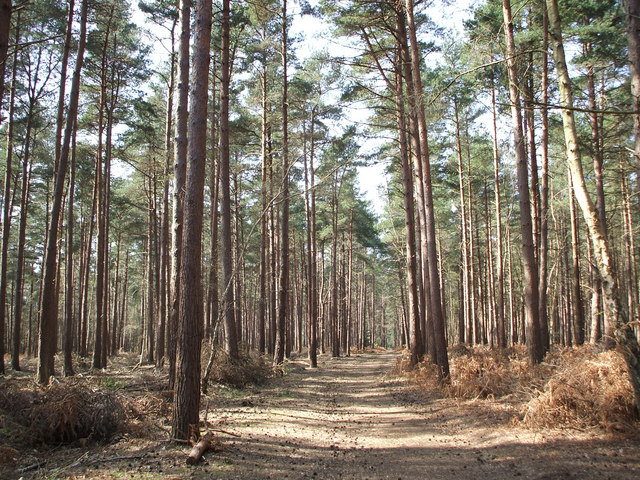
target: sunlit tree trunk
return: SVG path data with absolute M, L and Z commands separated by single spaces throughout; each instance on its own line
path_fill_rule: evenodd
M 2 107 L 2 103 L 4 91 L 4 80 L 6 71 L 6 67 L 8 55 L 8 51 L 10 31 L 12 8 L 12 0 L 0 0 L 0 108 Z M 2 122 L 2 118 L 0 118 L 0 126 Z
M 548 17 L 543 7 L 543 42 L 542 51 L 541 108 L 540 114 L 541 118 L 540 148 L 541 152 L 540 205 L 540 220 L 538 268 L 539 272 L 539 314 L 541 329 L 541 341 L 544 349 L 548 350 L 550 346 L 548 310 L 548 296 L 547 292 L 548 282 L 548 247 L 549 243 L 548 236 L 549 194 L 549 124 L 547 103 L 549 95 L 548 76 L 549 72 L 548 59 Z
M 579 255 L 580 251 L 578 226 L 574 195 L 572 194 L 569 199 L 570 205 L 572 248 L 572 283 L 571 287 L 572 313 L 571 317 L 573 321 L 571 326 L 573 335 L 572 340 L 574 345 L 582 345 L 584 342 L 584 328 L 585 322 L 583 301 L 581 289 L 580 260 Z
M 159 288 L 160 292 L 160 326 L 157 345 L 157 366 L 161 365 L 171 350 L 168 346 L 169 330 L 171 323 L 171 287 L 170 283 L 171 273 L 171 253 L 170 224 L 169 219 L 171 215 L 170 208 L 170 183 L 169 178 L 171 170 L 171 163 L 173 156 L 173 131 L 174 99 L 176 76 L 176 61 L 177 57 L 175 35 L 178 19 L 176 18 L 173 23 L 170 32 L 171 50 L 170 48 L 169 78 L 167 86 L 167 105 L 165 115 L 165 136 L 164 140 L 165 156 L 162 203 L 161 239 L 161 280 Z
M 37 377 L 39 383 L 45 384 L 54 373 L 54 358 L 57 342 L 58 288 L 56 280 L 58 261 L 57 252 L 58 234 L 66 174 L 68 165 L 71 137 L 78 109 L 81 71 L 83 64 L 86 41 L 88 6 L 88 0 L 82 0 L 80 31 L 76 61 L 76 65 L 72 80 L 67 117 L 58 168 L 55 178 L 53 201 L 51 208 L 51 216 L 47 236 L 41 300 L 40 331 L 39 338 Z
M 74 239 L 74 228 L 75 216 L 74 212 L 75 192 L 76 156 L 76 136 L 74 127 L 73 143 L 72 148 L 70 168 L 70 176 L 68 190 L 66 251 L 66 280 L 65 303 L 65 315 L 63 325 L 64 334 L 63 341 L 63 350 L 64 354 L 63 373 L 64 376 L 74 376 L 74 371 L 72 358 L 73 344 L 74 304 L 73 300 L 74 286 L 74 273 L 73 269 L 74 261 L 73 247 Z M 25 204 L 23 212 L 27 212 L 26 203 L 29 199 L 25 199 Z M 19 300 L 22 300 L 21 287 Z
M 526 318 L 526 338 L 530 363 L 538 363 L 542 360 L 544 352 L 540 339 L 538 292 L 538 276 L 533 235 L 531 206 L 530 202 L 528 177 L 529 173 L 525 148 L 525 144 L 516 62 L 516 56 L 510 0 L 503 0 L 503 10 L 505 30 L 507 65 L 509 78 L 511 110 L 514 134 L 515 153 L 516 157 L 522 238 Z
M 631 88 L 634 116 L 633 114 L 634 130 L 634 154 L 637 167 L 640 171 L 640 0 L 624 0 L 625 9 L 627 20 L 627 28 L 628 50 L 630 72 Z
M 426 222 L 423 226 L 426 230 L 429 276 L 431 318 L 433 323 L 434 338 L 435 348 L 440 377 L 446 380 L 449 376 L 449 366 L 447 352 L 447 344 L 445 332 L 445 320 L 442 305 L 440 282 L 438 267 L 436 236 L 435 217 L 431 179 L 431 168 L 430 164 L 426 117 L 423 100 L 423 88 L 420 73 L 420 59 L 414 14 L 414 0 L 405 0 L 405 5 L 407 16 L 407 30 L 409 38 L 414 90 L 414 97 L 410 99 L 417 114 L 419 135 L 421 147 L 421 160 L 423 167 L 424 197 L 426 212 Z
M 626 357 L 637 404 L 640 405 L 640 349 L 634 332 L 622 311 L 617 284 L 605 228 L 601 221 L 597 210 L 592 201 L 586 185 L 582 166 L 574 115 L 571 82 L 566 62 L 557 0 L 546 0 L 549 17 L 549 23 L 560 93 L 561 110 L 566 148 L 566 153 L 572 180 L 573 190 L 586 222 L 593 246 L 597 265 L 603 284 L 603 300 L 605 311 L 605 322 L 607 317 L 616 323 L 604 331 L 608 336 L 612 335 Z
M 172 217 L 172 231 L 170 292 L 170 312 L 168 330 L 169 383 L 172 388 L 175 382 L 177 329 L 180 298 L 181 293 L 180 286 L 181 257 L 183 224 L 183 212 L 187 149 L 189 91 L 190 51 L 190 41 L 191 29 L 190 24 L 191 0 L 179 0 L 179 27 L 177 97 L 175 131 L 173 196 Z
M 229 0 L 224 0 L 222 14 L 221 78 L 220 125 L 221 211 L 221 239 L 223 254 L 224 323 L 225 337 L 225 350 L 233 360 L 239 357 L 236 324 L 238 320 L 235 304 L 233 278 L 235 273 L 232 255 L 233 248 L 231 222 L 231 191 L 230 187 L 231 177 L 230 171 L 229 128 L 229 100 L 230 78 L 230 13 Z
M 496 272 L 495 298 L 496 314 L 497 343 L 499 348 L 503 349 L 507 347 L 506 322 L 505 322 L 504 279 L 503 236 L 502 219 L 502 206 L 501 193 L 500 170 L 500 155 L 498 144 L 497 120 L 495 86 L 495 80 L 492 76 L 492 87 L 491 91 L 492 105 L 492 141 L 493 151 L 495 211 L 496 225 L 496 252 L 495 256 Z
M 473 315 L 472 305 L 475 300 L 470 281 L 471 275 L 471 265 L 469 248 L 471 244 L 469 237 L 469 227 L 467 221 L 467 208 L 465 180 L 459 119 L 458 106 L 454 98 L 456 141 L 456 151 L 458 163 L 459 190 L 460 200 L 460 213 L 462 261 L 461 271 L 462 273 L 462 308 L 464 320 L 464 325 L 466 325 L 465 334 L 466 343 L 470 345 L 473 343 L 473 328 L 472 330 Z
M 290 174 L 289 169 L 289 128 L 288 109 L 289 105 L 288 90 L 288 37 L 287 0 L 283 0 L 282 7 L 282 34 L 281 45 L 283 90 L 282 91 L 282 126 L 283 130 L 282 147 L 282 205 L 280 249 L 281 261 L 279 275 L 278 307 L 274 359 L 274 364 L 281 364 L 284 360 L 285 334 L 285 327 L 289 312 L 289 208 L 290 204 L 289 193 Z
M 308 158 L 305 154 L 305 201 L 307 230 L 307 282 L 308 296 L 307 300 L 308 318 L 308 354 L 311 368 L 317 368 L 317 361 L 318 311 L 317 266 L 317 246 L 316 229 L 315 176 L 314 168 L 315 146 L 315 127 L 317 106 L 314 106 L 311 111 Z
M 196 15 L 193 66 L 188 134 L 188 152 L 185 185 L 184 210 L 184 226 L 182 242 L 181 289 L 177 330 L 176 355 L 176 374 L 174 400 L 175 405 L 172 427 L 172 438 L 186 440 L 193 436 L 198 437 L 200 394 L 201 356 L 201 345 L 204 324 L 203 293 L 201 278 L 202 272 L 202 241 L 207 131 L 207 118 L 211 31 L 212 21 L 212 0 L 198 0 L 196 4 Z

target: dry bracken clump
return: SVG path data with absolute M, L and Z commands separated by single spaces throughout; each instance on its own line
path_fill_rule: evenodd
M 556 371 L 549 379 L 543 389 L 523 407 L 523 424 L 532 427 L 544 427 L 567 426 L 581 428 L 598 426 L 611 431 L 626 431 L 634 428 L 634 423 L 637 419 L 637 410 L 625 360 L 620 352 L 614 351 L 599 352 L 586 347 L 578 349 L 569 349 L 549 359 L 558 365 Z
M 257 385 L 262 383 L 274 375 L 274 370 L 270 361 L 256 352 L 243 349 L 238 359 L 232 360 L 224 351 L 220 350 L 217 352 L 212 366 L 211 374 L 209 378 L 213 382 L 237 388 L 241 388 L 250 385 Z
M 40 443 L 53 444 L 69 443 L 83 439 L 101 440 L 108 439 L 121 428 L 124 417 L 124 408 L 115 394 L 92 389 L 76 381 L 62 381 L 43 388 L 37 387 L 27 388 L 16 383 L 5 383 L 0 399 L 0 407 L 16 426 L 16 434 L 20 435 L 25 443 L 36 444 Z

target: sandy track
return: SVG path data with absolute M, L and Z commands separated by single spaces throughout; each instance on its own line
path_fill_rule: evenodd
M 224 478 L 407 479 L 449 479 L 516 478 L 549 479 L 577 478 L 586 479 L 640 479 L 640 450 L 638 442 L 618 440 L 614 441 L 583 433 L 579 434 L 532 432 L 513 425 L 509 410 L 491 401 L 459 402 L 446 399 L 429 399 L 409 391 L 389 373 L 397 357 L 391 353 L 355 355 L 349 358 L 325 359 L 318 370 L 303 369 L 302 363 L 293 363 L 292 372 L 265 388 L 261 389 L 222 408 L 210 409 L 208 419 L 223 428 L 237 433 L 242 437 L 227 442 L 227 450 L 210 458 L 209 465 L 203 466 L 206 473 Z

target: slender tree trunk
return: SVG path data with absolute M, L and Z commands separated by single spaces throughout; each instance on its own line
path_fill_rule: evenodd
M 262 109 L 261 124 L 261 156 L 262 160 L 261 173 L 261 205 L 260 228 L 261 231 L 260 248 L 259 281 L 258 316 L 258 350 L 260 354 L 264 354 L 266 350 L 266 328 L 267 324 L 266 319 L 268 311 L 267 307 L 268 303 L 267 290 L 268 260 L 268 245 L 269 239 L 268 234 L 269 202 L 267 197 L 269 180 L 268 177 L 268 110 L 269 106 L 268 101 L 268 91 L 267 64 L 266 59 L 263 59 L 261 78 Z
M 155 204 L 155 193 L 152 185 L 153 179 L 149 177 L 149 185 L 147 193 L 148 197 L 147 228 L 147 253 L 146 257 L 147 263 L 147 295 L 146 318 L 143 361 L 148 364 L 155 364 L 155 329 L 156 325 L 155 278 L 155 273 L 157 269 L 157 259 L 155 253 L 154 231 L 156 202 Z
M 638 169 L 640 169 L 640 0 L 624 0 L 625 11 L 627 18 L 627 28 L 628 50 L 631 85 L 631 91 L 633 103 L 633 111 L 636 112 L 633 116 L 634 126 L 634 154 Z
M 69 185 L 68 189 L 66 254 L 66 277 L 65 306 L 63 349 L 64 353 L 64 357 L 63 376 L 74 376 L 72 356 L 73 346 L 73 330 L 74 308 L 73 300 L 74 286 L 73 261 L 74 225 L 75 220 L 74 215 L 75 189 L 76 157 L 76 136 L 74 127 L 73 143 L 71 156 Z M 22 212 L 27 212 L 25 208 Z
M 441 293 L 437 254 L 435 217 L 431 179 L 431 169 L 430 165 L 426 118 L 423 100 L 423 88 L 420 73 L 420 60 L 414 15 L 414 0 L 405 0 L 407 19 L 407 30 L 409 36 L 414 89 L 413 106 L 418 116 L 418 126 L 421 148 L 421 160 L 423 167 L 423 175 L 426 215 L 426 224 L 422 227 L 426 230 L 428 257 L 430 298 L 436 355 L 440 379 L 449 379 L 449 366 L 447 352 L 447 344 L 445 332 L 445 320 L 442 308 Z
M 283 90 L 282 95 L 282 125 L 283 129 L 282 164 L 282 206 L 281 229 L 281 243 L 280 247 L 281 261 L 279 276 L 278 311 L 274 357 L 274 364 L 281 364 L 284 360 L 285 332 L 286 321 L 289 315 L 289 214 L 289 207 L 290 203 L 289 194 L 289 154 L 288 97 L 288 37 L 287 0 L 283 0 L 282 7 L 282 34 L 281 45 Z
M 549 69 L 548 64 L 548 17 L 543 7 L 543 40 L 541 94 L 541 147 L 540 210 L 539 214 L 540 220 L 538 268 L 539 274 L 539 312 L 542 347 L 546 352 L 550 347 L 548 309 L 548 296 L 547 292 L 548 282 L 548 223 L 549 201 L 549 128 L 548 110 L 547 106 L 549 93 L 548 80 Z
M 317 360 L 318 310 L 317 271 L 317 250 L 316 227 L 314 163 L 315 149 L 315 140 L 314 136 L 315 132 L 316 113 L 317 107 L 314 105 L 311 112 L 310 129 L 310 145 L 308 159 L 305 154 L 305 199 L 307 230 L 307 280 L 308 296 L 307 300 L 308 306 L 308 354 L 311 368 L 317 368 Z
M 500 157 L 498 145 L 497 120 L 495 89 L 495 79 L 492 77 L 492 130 L 494 169 L 494 184 L 495 206 L 496 230 L 496 283 L 495 288 L 496 298 L 495 302 L 496 308 L 496 318 L 497 340 L 498 347 L 502 349 L 507 348 L 507 341 L 505 320 L 504 297 L 504 275 L 503 242 L 502 215 L 501 187 L 500 182 Z
M 68 164 L 71 137 L 78 109 L 81 71 L 83 64 L 86 41 L 88 6 L 88 0 L 83 0 L 82 5 L 80 25 L 80 34 L 76 59 L 76 65 L 72 80 L 67 118 L 61 152 L 55 179 L 53 202 L 51 209 L 51 219 L 47 234 L 41 303 L 41 307 L 39 343 L 39 354 L 37 372 L 37 378 L 40 384 L 46 384 L 54 373 L 54 358 L 57 342 L 58 286 L 56 282 L 56 277 L 58 262 L 57 253 L 58 227 L 59 227 L 64 187 Z
M 182 244 L 181 290 L 178 327 L 177 331 L 175 407 L 172 428 L 172 438 L 186 440 L 192 436 L 199 437 L 200 378 L 201 372 L 201 344 L 204 318 L 202 285 L 201 281 L 202 267 L 201 263 L 204 196 L 208 94 L 212 13 L 212 0 L 198 0 L 196 4 L 196 15 L 193 68 L 188 135 L 188 154 L 185 185 L 184 212 L 184 226 Z
M 174 96 L 176 77 L 176 66 L 175 33 L 179 19 L 175 18 L 170 31 L 171 35 L 171 43 L 169 73 L 169 79 L 167 87 L 167 105 L 165 117 L 165 157 L 162 204 L 161 247 L 161 282 L 159 287 L 161 299 L 160 306 L 160 328 L 162 339 L 159 334 L 157 349 L 159 363 L 164 363 L 164 358 L 168 356 L 168 344 L 169 330 L 171 323 L 171 268 L 170 259 L 171 251 L 169 218 L 171 214 L 169 205 L 170 199 L 170 186 L 169 177 L 171 169 L 171 161 L 173 157 L 172 142 L 173 123 Z M 120 337 L 116 334 L 117 342 Z
M 219 194 L 220 164 L 217 149 L 219 145 L 218 133 L 219 125 L 217 115 L 218 111 L 216 102 L 218 86 L 216 72 L 217 64 L 216 55 L 214 51 L 211 69 L 212 73 L 211 91 L 212 108 L 210 118 L 210 142 L 213 160 L 211 164 L 209 175 L 210 211 L 211 216 L 210 223 L 210 263 L 208 271 L 209 282 L 207 291 L 206 308 L 205 337 L 212 340 L 219 321 L 219 271 L 218 264 L 219 252 L 218 248 L 219 214 Z
M 412 142 L 406 145 L 407 150 L 411 145 L 414 168 L 417 179 L 414 183 L 418 215 L 416 229 L 418 233 L 416 240 L 416 248 L 419 243 L 419 261 L 417 265 L 416 277 L 418 298 L 417 303 L 421 341 L 419 357 L 421 357 L 426 353 L 430 353 L 431 359 L 435 362 L 435 351 L 433 347 L 433 327 L 428 306 L 430 301 L 428 258 L 428 245 L 426 228 L 427 222 L 427 203 L 425 199 L 425 191 L 423 165 L 417 115 L 418 114 L 411 108 L 405 121 Z M 409 99 L 414 97 L 414 85 L 410 51 L 407 37 L 406 20 L 398 3 L 397 20 L 398 39 L 405 85 Z M 381 72 L 385 71 L 380 67 Z
M 2 106 L 2 102 L 4 91 L 4 81 L 6 70 L 6 66 L 7 62 L 10 30 L 12 9 L 12 0 L 0 0 L 0 109 Z M 2 122 L 2 118 L 0 118 L 0 126 Z
M 549 22 L 560 93 L 561 109 L 565 138 L 567 158 L 569 165 L 574 193 L 584 216 L 595 252 L 595 258 L 603 283 L 605 318 L 609 318 L 615 323 L 611 333 L 627 360 L 629 371 L 635 394 L 636 402 L 640 407 L 640 349 L 635 335 L 622 310 L 606 232 L 587 189 L 583 172 L 573 109 L 573 101 L 571 83 L 565 58 L 557 0 L 546 0 L 549 17 Z
M 223 254 L 224 302 L 225 351 L 233 359 L 237 359 L 239 355 L 236 329 L 237 315 L 234 296 L 233 280 L 235 272 L 232 255 L 233 248 L 231 222 L 230 156 L 229 143 L 229 100 L 230 78 L 230 0 L 223 0 L 222 19 L 221 81 L 220 130 L 221 201 L 222 245 Z
M 16 99 L 16 86 L 17 70 L 16 66 L 18 50 L 16 47 L 13 57 L 13 66 L 9 104 L 6 151 L 2 225 L 2 234 L 0 258 L 0 375 L 5 373 L 4 357 L 5 353 L 5 330 L 6 316 L 7 282 L 8 253 L 11 223 L 12 187 L 12 168 L 14 148 L 14 119 Z M 0 64 L 0 73 L 4 73 L 7 60 L 6 49 L 4 45 L 0 44 L 0 48 L 5 49 L 3 60 Z M 15 30 L 14 42 L 17 46 L 20 38 L 20 14 L 18 14 L 18 25 Z M 8 40 L 10 22 L 7 15 L 7 28 L 6 35 Z M 4 77 L 2 77 L 2 85 L 4 85 Z M 5 7 L 1 3 L 0 8 Z M 5 42 L 4 37 L 0 41 Z M 4 32 L 0 35 L 5 36 Z
M 32 132 L 34 113 L 37 99 L 31 97 L 29 103 L 25 136 L 25 143 L 23 148 L 22 169 L 22 180 L 20 206 L 20 217 L 18 237 L 18 246 L 15 285 L 15 301 L 14 310 L 12 315 L 13 319 L 12 368 L 17 371 L 21 370 L 19 358 L 20 354 L 22 315 L 24 300 L 23 295 L 24 273 L 24 265 L 27 221 L 29 206 L 30 184 L 32 164 L 31 159 L 31 144 L 36 141 L 32 138 Z M 38 83 L 38 75 L 36 71 L 35 76 L 34 85 Z
M 471 264 L 469 248 L 471 244 L 469 237 L 469 228 L 467 220 L 467 208 L 465 180 L 463 164 L 462 148 L 460 131 L 458 105 L 454 98 L 456 138 L 456 148 L 458 163 L 459 191 L 460 197 L 460 213 L 462 260 L 462 265 L 461 269 L 463 282 L 462 289 L 464 323 L 468 326 L 466 332 L 466 336 L 467 344 L 471 345 L 473 342 L 472 327 L 473 318 L 471 305 L 473 302 L 473 294 L 470 281 L 471 275 Z
M 503 0 L 503 8 L 506 44 L 507 66 L 509 77 L 511 109 L 514 133 L 514 139 L 518 178 L 518 187 L 520 210 L 520 219 L 522 235 L 523 260 L 526 315 L 526 332 L 529 360 L 533 364 L 541 362 L 544 354 L 540 339 L 538 291 L 539 286 L 533 234 L 531 206 L 529 192 L 528 170 L 524 139 L 521 107 L 516 64 L 516 51 L 514 39 L 510 0 Z
M 170 288 L 170 295 L 171 299 L 168 331 L 169 384 L 172 388 L 175 383 L 177 330 L 180 299 L 180 283 L 183 219 L 183 209 L 188 139 L 189 69 L 190 61 L 190 39 L 191 31 L 190 22 L 191 0 L 179 0 L 179 19 L 180 31 L 178 51 L 178 70 L 177 101 L 175 142 L 174 177 L 173 191 L 171 265 Z
M 105 308 L 107 301 L 105 294 L 105 289 L 108 284 L 106 268 L 107 263 L 106 254 L 108 214 L 106 199 L 106 186 L 107 180 L 104 174 L 106 170 L 108 155 L 105 150 L 105 143 L 109 149 L 109 139 L 105 142 L 103 137 L 105 129 L 105 118 L 110 116 L 107 105 L 107 73 L 108 63 L 107 54 L 111 31 L 111 23 L 113 19 L 114 7 L 111 7 L 109 20 L 106 27 L 102 48 L 98 129 L 98 141 L 96 157 L 97 207 L 97 241 L 96 264 L 96 325 L 94 335 L 94 347 L 92 365 L 95 369 L 105 368 L 106 364 L 103 360 L 103 348 L 106 341 L 104 334 L 104 325 L 106 321 Z M 106 130 L 110 125 L 110 118 L 106 119 Z
M 580 250 L 579 241 L 578 224 L 576 212 L 574 195 L 572 194 L 570 198 L 571 231 L 572 243 L 572 287 L 571 291 L 572 307 L 573 311 L 571 317 L 573 321 L 572 329 L 573 335 L 572 339 L 574 345 L 582 345 L 584 342 L 584 328 L 585 322 L 583 300 L 581 290 L 580 262 L 579 255 Z

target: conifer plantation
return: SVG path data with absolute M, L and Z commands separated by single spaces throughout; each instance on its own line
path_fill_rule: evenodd
M 639 478 L 640 463 L 640 0 L 0 0 L 0 478 L 217 478 L 240 479 L 294 478 L 345 479 L 386 478 Z

